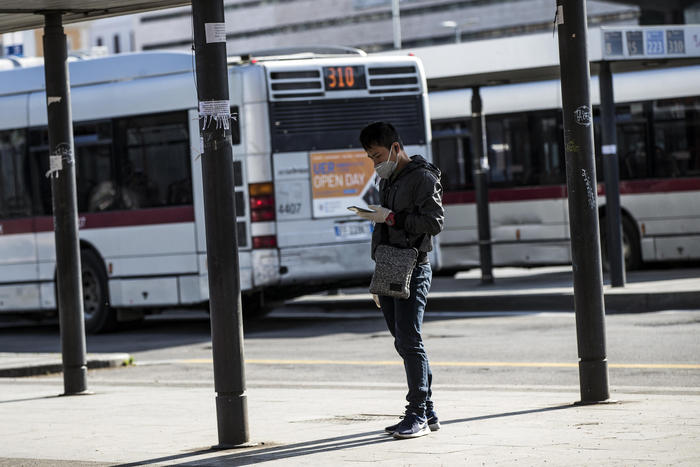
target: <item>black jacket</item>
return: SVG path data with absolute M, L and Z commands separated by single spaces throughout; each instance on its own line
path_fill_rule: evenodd
M 382 179 L 379 186 L 380 198 L 380 204 L 384 207 L 391 209 L 395 214 L 396 225 L 378 224 L 373 232 L 372 241 L 372 259 L 376 248 L 380 244 L 388 244 L 400 248 L 416 247 L 420 252 L 425 253 L 432 250 L 432 237 L 438 234 L 442 231 L 444 223 L 444 212 L 441 201 L 442 195 L 442 189 L 440 181 L 440 170 L 421 156 L 417 155 L 412 157 L 408 165 L 388 179 Z

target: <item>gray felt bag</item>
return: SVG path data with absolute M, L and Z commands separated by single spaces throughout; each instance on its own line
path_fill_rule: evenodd
M 410 282 L 413 270 L 417 262 L 418 250 L 415 248 L 398 248 L 387 245 L 380 245 L 376 248 L 375 255 L 375 271 L 372 278 L 369 290 L 372 294 L 395 297 L 397 298 L 406 299 L 410 297 Z

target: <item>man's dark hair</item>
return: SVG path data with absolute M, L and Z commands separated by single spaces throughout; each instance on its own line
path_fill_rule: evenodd
M 368 125 L 361 131 L 359 139 L 364 149 L 367 150 L 372 146 L 376 145 L 388 148 L 395 142 L 399 143 L 401 149 L 403 149 L 403 144 L 397 131 L 393 125 L 387 122 L 375 122 Z

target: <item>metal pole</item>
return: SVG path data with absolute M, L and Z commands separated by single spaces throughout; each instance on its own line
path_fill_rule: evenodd
M 619 182 L 619 168 L 617 151 L 615 111 L 613 88 L 613 79 L 609 61 L 600 62 L 599 83 L 600 95 L 602 156 L 604 160 L 604 172 L 606 203 L 607 252 L 611 278 L 612 287 L 625 287 L 625 270 L 622 235 L 620 205 Z
M 51 178 L 55 239 L 57 290 L 65 395 L 84 393 L 87 389 L 87 373 L 82 284 L 78 227 L 75 164 L 66 40 L 62 25 L 62 17 L 60 13 L 45 14 L 45 30 L 43 39 L 45 79 L 47 106 L 50 169 L 47 175 Z
M 482 102 L 479 87 L 475 85 L 472 89 L 471 109 L 472 113 L 472 159 L 473 177 L 476 199 L 481 275 L 481 284 L 491 284 L 494 280 L 492 270 L 492 254 L 488 192 L 488 181 L 487 177 L 489 168 L 486 145 L 486 132 L 485 117 L 482 111 Z
M 589 63 L 587 53 L 587 36 L 585 0 L 557 0 L 557 15 L 561 80 L 569 214 L 573 268 L 574 292 L 578 347 L 581 403 L 590 403 L 609 399 L 607 364 L 605 346 L 604 305 L 597 205 L 597 198 L 590 88 Z
M 198 94 L 201 137 L 203 141 L 202 170 L 210 299 L 210 313 L 219 446 L 223 448 L 241 445 L 249 441 L 247 406 L 244 369 L 243 335 L 234 195 L 233 154 L 230 121 L 224 9 L 222 0 L 192 0 L 192 6 L 194 27 L 197 89 Z
M 392 10 L 393 32 L 393 37 L 394 49 L 401 49 L 402 45 L 401 37 L 400 14 L 399 0 L 392 0 Z
M 461 41 L 461 33 L 459 25 L 456 25 L 455 28 L 455 43 L 460 43 Z

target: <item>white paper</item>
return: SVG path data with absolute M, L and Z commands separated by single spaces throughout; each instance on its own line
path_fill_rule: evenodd
M 205 23 L 205 33 L 206 43 L 213 43 L 226 42 L 226 38 L 225 23 Z
M 557 25 L 564 24 L 564 17 L 563 8 L 562 4 L 557 6 L 556 19 L 556 23 Z
M 62 170 L 62 156 L 60 155 L 51 155 L 49 158 L 49 168 L 51 172 L 58 171 Z
M 218 100 L 214 101 L 199 101 L 199 112 L 201 116 L 230 116 L 230 102 L 227 100 Z

